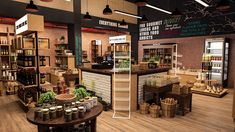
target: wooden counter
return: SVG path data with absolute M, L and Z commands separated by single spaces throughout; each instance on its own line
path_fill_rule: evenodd
M 114 72 L 110 69 L 93 69 L 84 67 L 80 67 L 79 72 L 79 81 L 83 83 L 87 88 L 89 90 L 95 91 L 97 95 L 102 97 L 104 101 L 105 101 L 112 104 L 113 100 L 113 90 L 114 92 L 113 84 Z M 147 78 L 154 75 L 165 75 L 169 72 L 169 68 L 157 68 L 159 69 L 143 70 L 138 70 L 132 71 L 131 80 L 132 83 L 130 93 L 131 91 L 131 111 L 136 111 L 137 109 L 138 104 L 143 101 L 143 86 L 146 79 Z M 125 72 L 118 72 L 124 74 L 128 74 Z M 151 96 L 148 97 L 151 98 Z

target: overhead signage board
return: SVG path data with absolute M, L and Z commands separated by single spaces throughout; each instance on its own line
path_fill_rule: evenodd
M 109 37 L 109 42 L 110 44 L 117 43 L 126 43 L 131 41 L 131 36 L 129 35 L 119 35 L 121 36 L 117 36 Z
M 28 32 L 33 32 L 35 31 L 40 32 L 44 31 L 44 17 L 40 15 L 28 14 L 27 14 L 15 22 L 16 35 L 20 35 Z

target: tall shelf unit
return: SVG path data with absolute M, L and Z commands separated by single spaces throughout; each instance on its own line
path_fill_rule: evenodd
M 7 89 L 7 82 L 14 81 L 17 79 L 16 74 L 17 69 L 15 61 L 16 59 L 16 55 L 14 51 L 15 50 L 11 50 L 12 48 L 12 43 L 11 39 L 14 38 L 14 33 L 10 33 L 9 28 L 6 28 L 6 32 L 0 32 L 0 63 L 1 61 L 0 70 L 0 78 L 3 83 L 3 89 L 2 87 L 1 90 L 2 92 L 4 87 L 5 90 L 6 88 L 6 94 L 13 94 L 16 92 L 12 89 Z
M 68 54 L 72 54 L 68 49 L 68 44 L 62 43 L 57 43 L 59 44 L 55 44 L 56 48 L 55 50 L 56 54 L 56 60 L 55 64 L 56 66 L 61 68 L 62 69 L 66 69 L 64 70 L 70 69 L 74 69 L 75 65 L 75 57 L 74 55 L 70 55 Z
M 113 37 L 110 38 L 110 43 L 112 43 L 114 48 L 114 52 L 113 56 L 114 60 L 114 65 L 113 69 L 114 73 L 113 86 L 114 86 L 113 105 L 114 114 L 113 112 L 113 118 L 130 119 L 131 111 L 131 63 L 131 40 L 130 36 L 124 35 L 123 36 L 119 36 Z M 115 41 L 115 38 L 121 38 L 124 40 L 120 41 L 119 40 Z M 121 47 L 123 48 L 118 48 Z
M 91 43 L 91 61 L 92 63 L 96 63 L 97 61 L 97 57 L 102 56 L 102 45 L 101 40 L 92 40 Z

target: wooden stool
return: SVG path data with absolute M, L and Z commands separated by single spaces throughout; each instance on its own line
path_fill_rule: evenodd
M 181 112 L 182 110 L 182 116 L 186 115 L 185 114 L 185 105 L 186 107 L 187 108 L 189 108 L 189 112 L 191 112 L 192 108 L 192 93 L 184 94 L 176 94 L 171 92 L 167 92 L 169 93 L 166 93 L 165 97 L 168 98 L 173 98 L 177 100 L 179 104 L 179 108 Z M 189 105 L 187 106 L 186 105 L 187 103 Z

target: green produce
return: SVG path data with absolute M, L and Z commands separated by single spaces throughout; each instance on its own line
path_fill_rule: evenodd
M 74 89 L 73 93 L 76 97 L 78 101 L 79 100 L 88 96 L 90 96 L 90 95 L 86 90 L 84 87 L 78 87 L 80 88 L 75 88 L 75 91 Z
M 56 95 L 53 91 L 48 91 L 48 92 L 41 94 L 39 99 L 39 103 L 43 103 L 46 99 L 47 100 L 50 102 L 54 100 Z

